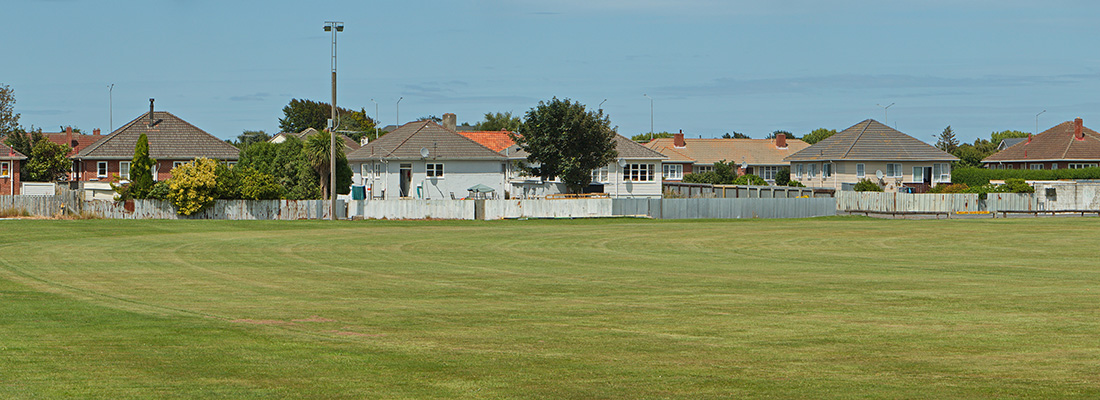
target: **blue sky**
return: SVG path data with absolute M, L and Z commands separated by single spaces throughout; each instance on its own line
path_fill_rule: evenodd
M 52 131 L 63 125 L 109 130 L 108 84 L 112 84 L 115 128 L 148 110 L 148 98 L 156 98 L 157 109 L 169 111 L 224 139 L 234 137 L 249 128 L 275 133 L 282 108 L 292 97 L 329 101 L 330 36 L 322 30 L 324 20 L 344 20 L 347 29 L 339 35 L 339 106 L 365 109 L 374 116 L 376 99 L 382 124 L 394 124 L 398 97 L 402 123 L 429 114 L 457 113 L 459 121 L 477 122 L 485 112 L 510 111 L 519 115 L 549 97 L 570 98 L 594 108 L 601 102 L 619 132 L 627 136 L 650 131 L 650 95 L 654 100 L 653 122 L 655 131 L 683 131 L 691 137 L 714 137 L 733 130 L 759 138 L 779 128 L 801 135 L 819 127 L 844 129 L 866 118 L 884 119 L 882 105 L 890 104 L 888 124 L 927 142 L 949 125 L 964 142 L 1003 129 L 1032 131 L 1039 111 L 1039 131 L 1078 116 L 1095 129 L 1100 128 L 1099 2 L 1084 1 L 835 1 L 601 0 L 361 1 L 333 2 L 269 1 L 263 3 L 195 0 L 157 1 L 4 1 L 4 61 L 0 66 L 0 82 L 14 88 L 22 124 Z

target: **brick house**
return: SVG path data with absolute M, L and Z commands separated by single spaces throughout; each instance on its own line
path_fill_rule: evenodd
M 20 194 L 21 185 L 20 176 L 20 165 L 22 161 L 27 159 L 27 157 L 4 144 L 0 142 L 0 195 L 16 195 Z
M 1082 118 L 1077 118 L 1073 121 L 1066 121 L 1041 133 L 1022 140 L 982 160 L 985 167 L 992 169 L 1074 169 L 1100 166 L 1100 133 L 1083 126 Z
M 95 143 L 105 137 L 98 128 L 93 130 L 92 135 L 78 133 L 74 133 L 71 127 L 66 127 L 65 132 L 51 133 L 43 133 L 43 138 L 53 143 L 70 146 L 71 150 L 67 155 L 70 159 L 75 157 L 80 151 Z M 78 164 L 74 161 L 72 170 L 70 172 L 69 180 L 76 181 L 78 174 Z
M 172 169 L 197 158 L 207 158 L 231 163 L 235 163 L 239 157 L 239 149 L 166 111 L 154 111 L 150 101 L 150 110 L 80 151 L 73 157 L 77 180 L 83 182 L 105 182 L 128 179 L 130 166 L 137 141 L 142 133 L 147 134 L 149 146 L 149 156 L 156 161 L 154 168 L 154 180 L 160 181 L 170 178 Z

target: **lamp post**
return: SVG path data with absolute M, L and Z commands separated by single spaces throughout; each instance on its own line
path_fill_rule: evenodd
M 643 94 L 643 96 L 651 100 L 651 128 L 650 133 L 652 137 L 652 135 L 654 130 L 653 125 L 653 103 L 654 105 L 653 99 L 646 94 Z
M 884 109 L 884 119 L 883 123 L 888 125 L 888 108 L 889 108 L 897 103 L 892 103 L 886 106 L 882 106 L 881 104 L 876 104 L 877 106 L 885 108 Z
M 369 100 L 372 101 L 376 106 L 376 111 L 374 116 L 376 128 L 376 134 L 374 138 L 375 139 L 379 138 L 378 137 L 380 132 L 379 131 L 380 127 L 378 125 L 379 121 L 378 116 L 379 105 L 373 98 Z
M 110 131 L 113 132 L 113 88 L 114 84 L 113 83 L 109 85 L 109 111 Z
M 330 144 L 330 155 L 329 159 L 330 179 L 330 220 L 336 220 L 336 153 L 335 149 L 336 144 L 337 110 L 337 88 L 336 84 L 337 70 L 337 32 L 342 32 L 344 28 L 343 22 L 337 21 L 325 21 L 324 30 L 327 32 L 332 31 L 331 80 L 332 93 L 331 112 L 331 119 L 329 124 Z
M 599 103 L 598 109 L 602 114 L 602 104 L 606 102 L 607 101 L 606 97 L 601 103 Z
M 399 98 L 399 99 L 396 103 L 396 127 L 400 127 L 399 109 L 399 105 L 401 101 L 403 98 L 403 96 Z
M 1046 110 L 1044 110 L 1035 115 L 1035 129 L 1034 134 L 1037 135 L 1038 131 L 1038 116 L 1046 112 Z

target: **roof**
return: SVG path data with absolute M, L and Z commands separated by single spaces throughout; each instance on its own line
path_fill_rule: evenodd
M 1032 137 L 1030 141 L 1025 140 L 983 159 L 984 162 L 1038 161 L 1043 160 L 1079 160 L 1086 161 L 1100 160 L 1100 133 L 1091 129 L 1082 126 L 1083 140 L 1078 140 L 1074 137 L 1075 121 L 1066 121 Z
M 0 142 L 0 160 L 8 160 L 12 161 L 17 160 L 24 160 L 28 158 L 19 152 L 14 150 L 8 146 Z
M 510 131 L 463 131 L 459 130 L 457 133 L 474 141 L 494 151 L 499 152 L 515 144 L 509 135 Z
M 279 136 L 292 136 L 304 141 L 310 136 L 317 134 L 320 132 L 313 128 L 308 128 L 298 133 L 288 132 L 282 132 L 275 135 L 267 141 L 274 143 Z M 359 143 L 345 134 L 340 133 L 340 137 L 347 149 L 351 150 L 355 150 L 361 147 Z
M 1001 141 L 998 146 L 998 150 L 1002 150 L 1027 140 L 1027 138 L 1006 138 Z
M 872 119 L 867 119 L 834 135 L 785 158 L 786 161 L 821 161 L 844 160 L 886 161 L 955 161 L 959 158 Z
M 63 132 L 61 133 L 44 133 L 43 137 L 53 143 L 65 145 L 69 145 L 72 149 L 68 155 L 69 157 L 73 157 L 85 148 L 106 137 L 103 135 L 90 135 L 73 133 L 70 141 L 69 133 Z
M 668 157 L 656 151 L 642 145 L 616 133 L 613 138 L 615 146 L 619 158 L 632 159 L 667 159 Z M 504 150 L 503 153 L 508 155 L 512 159 L 522 159 L 527 157 L 528 153 L 524 151 L 517 145 L 513 145 Z
M 712 164 L 724 160 L 729 162 L 744 163 L 751 165 L 786 165 L 784 158 L 806 148 L 810 145 L 798 139 L 786 139 L 787 148 L 777 148 L 774 139 L 697 139 L 685 138 L 685 147 L 679 148 L 674 146 L 674 138 L 656 138 L 645 144 L 648 148 L 653 149 L 669 157 L 668 162 L 692 162 L 702 164 Z
M 149 144 L 149 157 L 159 160 L 188 160 L 202 157 L 220 160 L 237 160 L 240 152 L 236 147 L 208 133 L 168 112 L 156 111 L 153 115 L 153 126 L 149 126 L 149 112 L 144 113 L 93 144 L 80 151 L 75 157 L 79 159 L 128 159 L 133 157 L 135 146 L 142 132 L 147 135 Z
M 358 161 L 386 159 L 411 160 L 423 159 L 421 149 L 427 149 L 430 159 L 456 160 L 504 160 L 504 156 L 493 150 L 457 133 L 453 132 L 430 120 L 422 120 L 408 123 L 354 151 L 347 155 L 348 161 Z

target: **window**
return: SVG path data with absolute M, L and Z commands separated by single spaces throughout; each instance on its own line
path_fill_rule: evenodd
M 937 182 L 951 182 L 951 163 L 940 163 L 934 164 L 933 173 L 933 180 Z
M 808 164 L 807 179 L 812 180 L 812 179 L 816 179 L 817 171 L 817 164 Z
M 797 179 L 801 180 L 803 178 L 804 170 L 804 165 L 802 164 L 798 164 L 797 167 L 797 171 L 796 175 Z
M 363 163 L 365 164 L 361 164 L 361 174 L 362 184 L 365 185 L 368 179 L 370 179 L 372 175 L 373 164 Z
M 8 162 L 0 162 L 0 177 L 4 177 L 5 178 L 10 177 L 11 172 L 10 171 L 10 163 Z
M 654 164 L 628 164 L 624 167 L 624 171 L 623 173 L 625 181 L 647 182 L 651 182 L 655 180 L 655 168 Z
M 903 176 L 902 169 L 902 164 L 898 163 L 888 163 L 887 166 L 886 177 L 893 178 L 900 178 Z
M 663 164 L 663 178 L 677 180 L 682 179 L 683 175 L 683 164 Z
M 180 161 L 174 161 L 173 164 L 172 168 L 174 169 L 179 167 L 187 163 L 188 162 Z
M 830 163 L 824 163 L 822 166 L 822 173 L 823 179 L 826 179 L 831 177 L 833 173 L 832 169 L 833 165 Z
M 1097 167 L 1097 163 L 1069 163 L 1068 168 L 1071 169 L 1080 169 L 1093 167 Z
M 1040 163 L 1032 163 L 1028 165 L 1031 170 L 1043 170 L 1044 168 L 1044 164 Z
M 918 167 L 914 166 L 916 167 L 912 167 L 912 181 L 915 182 L 924 182 L 924 167 Z
M 130 179 L 130 173 L 131 161 L 119 161 L 119 175 L 121 179 L 128 180 Z
M 97 178 L 107 178 L 108 170 L 107 164 L 109 164 L 105 161 L 102 161 L 97 163 Z
M 1058 162 L 1057 164 L 1056 162 L 1051 164 L 1051 170 L 1057 170 L 1059 167 Z
M 693 168 L 693 173 L 704 173 L 713 171 L 714 169 L 713 165 L 708 166 L 706 165 L 695 165 Z
M 861 163 L 857 163 L 856 166 L 856 177 L 859 178 L 864 178 L 865 176 L 865 164 Z
M 779 166 L 762 166 L 762 177 L 766 180 L 770 181 L 774 181 L 776 174 L 779 172 L 780 168 Z
M 607 166 L 603 167 L 592 170 L 591 179 L 593 183 L 601 183 L 608 182 L 609 178 L 608 177 L 609 170 Z
M 426 166 L 427 177 L 443 178 L 444 174 L 444 164 L 438 163 L 427 163 Z

